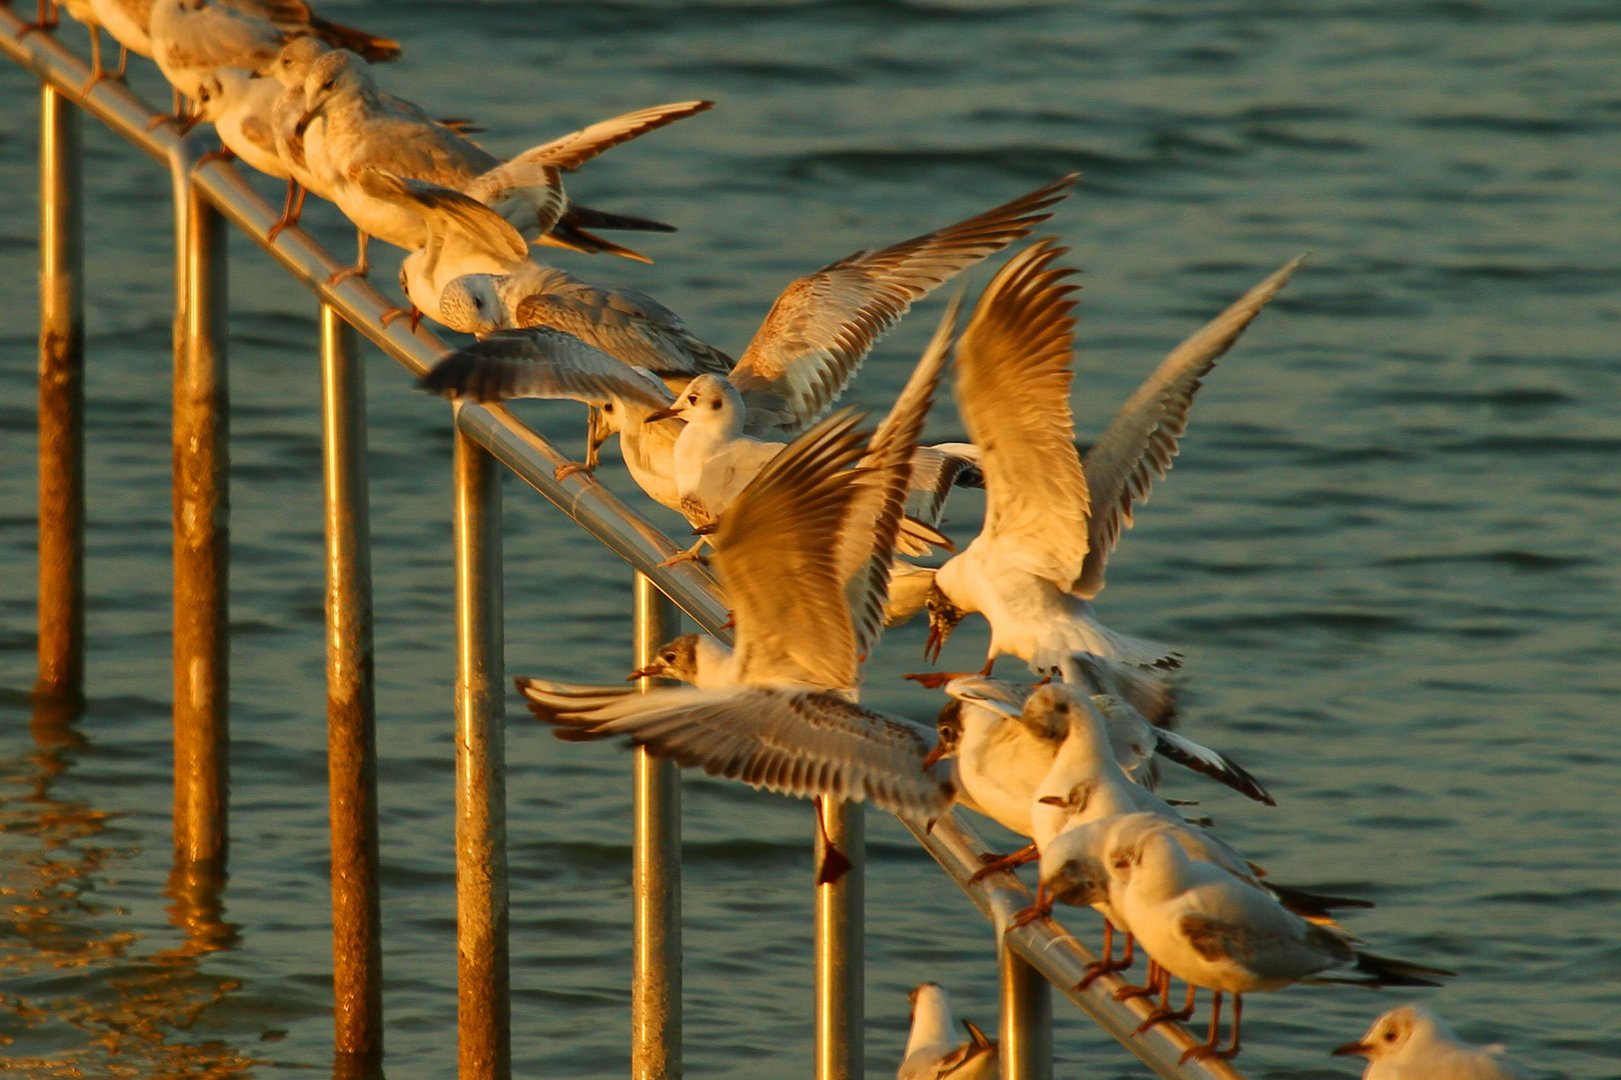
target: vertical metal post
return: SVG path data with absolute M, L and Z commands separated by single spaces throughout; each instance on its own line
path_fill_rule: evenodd
M 632 1077 L 636 1080 L 677 1080 L 682 1074 L 682 971 L 680 837 L 680 786 L 674 764 L 654 758 L 640 747 L 635 751 L 633 813 L 633 916 Z M 637 669 L 649 665 L 677 622 L 676 608 L 648 578 L 639 572 L 635 575 L 634 616 L 634 661 Z M 646 677 L 638 683 L 643 693 L 654 688 L 656 681 Z
M 80 112 L 47 84 L 41 87 L 40 111 L 39 534 L 38 653 L 39 673 L 35 694 L 42 699 L 81 699 L 84 670 L 84 594 L 83 281 Z
M 854 865 L 837 883 L 815 886 L 815 1025 L 815 1077 L 819 1080 L 860 1080 L 864 1075 L 864 953 L 863 929 L 864 895 L 864 809 L 860 804 L 823 800 L 822 811 L 829 839 Z M 827 848 L 818 829 L 814 860 L 819 871 Z
M 454 523 L 457 659 L 456 702 L 456 821 L 458 940 L 459 1080 L 505 1080 L 510 1074 L 510 1020 L 503 705 L 503 653 L 500 486 L 496 460 L 458 429 L 454 446 Z
M 336 1053 L 363 1063 L 380 1063 L 383 1045 L 374 672 L 364 373 L 357 354 L 355 332 L 332 307 L 322 304 L 320 314 L 326 575 L 327 708 Z
M 1045 978 L 1011 949 L 1002 948 L 1000 961 L 1001 999 L 999 1041 L 1001 1080 L 1052 1080 L 1051 986 Z
M 182 862 L 223 862 L 227 846 L 227 593 L 228 527 L 227 384 L 224 340 L 227 306 L 226 224 L 190 181 L 191 160 L 180 154 L 171 162 L 176 219 L 177 279 L 173 421 L 175 849 Z

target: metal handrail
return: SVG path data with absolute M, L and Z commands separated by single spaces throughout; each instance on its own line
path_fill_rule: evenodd
M 401 319 L 385 327 L 380 318 L 392 307 L 366 280 L 354 277 L 332 286 L 326 278 L 343 265 L 300 229 L 287 229 L 272 243 L 268 230 L 279 215 L 227 162 L 197 163 L 193 144 L 166 125 L 149 129 L 155 115 L 126 87 L 109 79 L 82 93 L 89 67 L 48 34 L 18 35 L 25 25 L 10 9 L 0 8 L 0 51 L 36 75 L 47 86 L 193 184 L 197 193 L 318 297 L 321 302 L 416 377 L 425 373 L 449 348 L 426 328 L 409 329 Z M 611 552 L 621 557 L 706 631 L 725 638 L 726 606 L 711 575 L 691 563 L 661 566 L 678 545 L 584 473 L 558 482 L 553 470 L 568 460 L 545 439 L 502 407 L 463 403 L 453 410 L 458 441 L 456 472 L 480 473 L 481 462 L 463 447 L 462 440 L 510 469 Z M 1052 985 L 1161 1077 L 1241 1077 L 1231 1064 L 1219 1060 L 1179 1063 L 1181 1054 L 1198 1041 L 1179 1024 L 1161 1024 L 1140 1035 L 1132 1034 L 1149 1011 L 1144 1001 L 1115 1002 L 1119 978 L 1108 975 L 1081 991 L 1075 988 L 1093 955 L 1053 920 L 1042 920 L 1000 936 L 1005 1004 L 1027 1015 L 1004 1016 L 1003 1031 L 1019 1076 L 1050 1075 L 1049 1033 L 1042 1029 L 1045 996 L 1031 989 L 1030 971 Z M 970 884 L 986 846 L 974 830 L 948 814 L 930 830 L 907 827 L 1000 933 L 1012 913 L 1032 902 L 1029 890 L 1007 873 Z M 490 521 L 464 524 L 458 496 L 458 545 L 478 549 L 472 558 L 490 559 Z M 460 626 L 464 603 L 458 598 L 458 636 L 483 633 L 481 656 L 499 669 L 500 628 Z M 660 632 L 651 601 L 638 593 L 638 628 Z M 493 507 L 466 508 L 468 517 L 490 518 Z M 458 698 L 473 694 L 458 677 Z M 499 922 L 505 923 L 503 879 Z M 474 485 L 493 487 L 486 476 Z

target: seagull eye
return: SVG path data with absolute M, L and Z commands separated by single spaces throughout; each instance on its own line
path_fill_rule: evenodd
M 660 654 L 660 659 L 667 663 L 673 663 L 676 659 L 674 652 L 665 652 Z
M 1388 1030 L 1383 1037 L 1386 1042 L 1393 1042 L 1396 1038 L 1396 1032 L 1393 1030 Z
M 332 90 L 335 84 L 335 80 L 329 79 L 323 83 L 321 87 L 322 90 Z
M 696 394 L 692 394 L 694 395 L 689 395 L 688 400 L 690 404 L 696 404 L 698 399 Z

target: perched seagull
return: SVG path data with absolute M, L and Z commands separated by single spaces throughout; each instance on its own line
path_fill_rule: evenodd
M 1343 909 L 1372 909 L 1371 901 L 1327 895 L 1277 883 L 1215 835 L 1199 827 L 1152 810 L 1106 816 L 1066 826 L 1040 850 L 1039 891 L 1047 902 L 1092 907 L 1105 918 L 1105 935 L 1099 960 L 1089 965 L 1083 987 L 1105 972 L 1122 971 L 1132 966 L 1132 941 L 1128 933 L 1125 954 L 1118 962 L 1113 959 L 1112 938 L 1119 921 L 1109 903 L 1109 879 L 1107 868 L 1118 852 L 1134 849 L 1149 832 L 1166 831 L 1190 857 L 1217 865 L 1240 880 L 1271 895 L 1289 911 L 1315 924 L 1342 932 L 1332 913 Z M 1164 998 L 1159 1010 L 1144 1023 L 1144 1029 L 1164 1019 L 1186 1019 L 1192 1010 L 1171 1014 Z M 1031 916 L 1042 914 L 1039 909 L 1032 909 Z
M 450 327 L 484 334 L 503 326 L 546 325 L 572 333 L 631 365 L 656 372 L 677 392 L 702 373 L 723 375 L 744 400 L 743 433 L 776 440 L 797 434 L 826 411 L 845 388 L 876 341 L 917 302 L 947 280 L 1023 236 L 1050 216 L 1049 208 L 1065 196 L 1075 177 L 1068 176 L 964 221 L 872 251 L 859 251 L 793 281 L 777 298 L 738 361 L 694 337 L 676 315 L 639 293 L 590 285 L 538 266 L 522 273 L 528 285 L 474 274 L 452 283 L 437 301 Z M 675 420 L 646 425 L 646 416 L 675 402 L 675 397 L 645 408 L 635 378 L 623 396 L 588 402 L 601 408 L 602 425 L 593 428 L 584 464 L 564 465 L 559 474 L 595 469 L 600 443 L 617 430 L 624 456 L 637 484 L 660 504 L 681 511 L 674 475 L 674 448 L 683 425 Z M 506 370 L 503 378 L 476 376 L 499 397 L 569 397 L 557 388 L 556 372 L 525 362 L 518 337 L 505 337 L 496 346 L 481 342 L 443 361 L 464 376 L 476 364 L 498 363 Z M 436 370 L 424 383 L 442 390 L 458 391 L 453 378 Z M 515 297 L 537 286 L 541 290 L 517 300 L 516 316 L 510 315 Z
M 995 1080 L 999 1067 L 998 1045 L 969 1020 L 962 1022 L 969 1035 L 969 1042 L 958 1045 L 952 1033 L 950 1002 L 947 993 L 939 984 L 925 981 L 907 995 L 911 1004 L 911 1027 L 903 1061 L 897 1073 L 898 1080 Z
M 711 107 L 711 102 L 691 101 L 635 112 L 544 143 L 505 163 L 409 103 L 383 95 L 365 61 L 342 49 L 317 58 L 306 77 L 304 112 L 294 131 L 305 138 L 307 163 L 360 232 L 412 252 L 428 242 L 427 228 L 416 209 L 368 193 L 358 179 L 365 169 L 374 169 L 460 191 L 494 208 L 529 240 L 589 252 L 606 250 L 638 259 L 638 255 L 586 232 L 586 227 L 626 228 L 671 232 L 671 227 L 655 222 L 607 214 L 570 202 L 563 191 L 561 173 L 626 140 Z M 362 274 L 367 266 L 362 242 L 361 258 L 351 271 Z
M 1369 1059 L 1362 1080 L 1526 1080 L 1529 1071 L 1505 1056 L 1505 1048 L 1500 1045 L 1476 1046 L 1461 1041 L 1441 1018 L 1416 1004 L 1396 1007 L 1377 1018 L 1362 1039 L 1333 1049 L 1331 1055 L 1359 1055 Z
M 949 780 L 924 767 L 928 731 L 914 722 L 864 709 L 853 702 L 862 654 L 882 629 L 883 592 L 902 513 L 912 451 L 949 351 L 951 322 L 949 313 L 900 397 L 867 446 L 850 415 L 839 413 L 806 432 L 762 471 L 722 524 L 723 545 L 715 563 L 736 619 L 735 684 L 715 689 L 671 688 L 633 696 L 609 692 L 561 693 L 536 680 L 516 680 L 531 709 L 567 740 L 623 736 L 659 755 L 777 792 L 871 802 L 911 821 L 930 821 L 948 807 L 954 792 Z
M 1146 669 L 1178 665 L 1175 652 L 1110 631 L 1095 620 L 1090 604 L 1104 586 L 1107 559 L 1124 527 L 1131 525 L 1133 501 L 1147 498 L 1152 482 L 1170 467 L 1199 381 L 1293 273 L 1301 259 L 1289 262 L 1173 351 L 1124 406 L 1083 460 L 1076 449 L 1069 403 L 1073 293 L 1066 270 L 1052 266 L 1063 250 L 1048 243 L 1031 248 L 1007 265 L 985 293 L 960 345 L 956 397 L 972 442 L 982 447 L 988 499 L 984 525 L 976 540 L 937 571 L 927 601 L 931 623 L 927 653 L 934 659 L 964 614 L 979 611 L 990 621 L 992 637 L 985 673 L 1001 654 L 1017 655 L 1038 672 L 1055 673 L 1071 653 L 1088 652 Z M 929 685 L 943 677 L 920 677 Z
M 1135 848 L 1110 861 L 1110 905 L 1129 931 L 1166 973 L 1214 993 L 1208 1041 L 1185 1052 L 1182 1059 L 1235 1056 L 1239 1052 L 1243 994 L 1280 989 L 1295 982 L 1336 983 L 1371 986 L 1438 986 L 1433 978 L 1456 973 L 1377 956 L 1355 948 L 1343 936 L 1310 923 L 1287 911 L 1277 900 L 1216 865 L 1191 858 L 1172 834 L 1155 830 L 1144 835 Z M 1227 1050 L 1218 1050 L 1221 1005 L 1224 994 L 1233 994 L 1232 1040 Z
M 291 179 L 291 170 L 277 151 L 272 124 L 274 108 L 282 88 L 274 78 L 256 76 L 236 68 L 218 68 L 200 79 L 196 98 L 199 118 L 212 123 L 225 149 L 261 173 L 280 179 Z

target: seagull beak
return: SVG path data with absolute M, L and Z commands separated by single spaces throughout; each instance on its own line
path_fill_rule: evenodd
M 947 745 L 943 741 L 937 743 L 925 756 L 921 766 L 922 770 L 926 771 L 946 757 L 949 752 Z
M 937 662 L 948 635 L 939 622 L 931 618 L 925 646 L 925 659 L 932 664 Z
M 295 135 L 301 138 L 310 124 L 324 111 L 324 102 L 311 109 L 307 110 L 298 120 L 295 127 Z
M 675 407 L 669 407 L 657 410 L 647 415 L 644 419 L 643 423 L 650 423 L 677 417 L 681 415 L 680 410 Z
M 663 676 L 663 670 L 661 666 L 657 665 L 650 665 L 631 672 L 626 678 L 626 681 L 636 681 L 643 678 L 655 678 Z
M 1358 1041 L 1345 1044 L 1334 1049 L 1330 1052 L 1330 1056 L 1366 1056 L 1372 1051 L 1373 1047 L 1365 1043 Z

